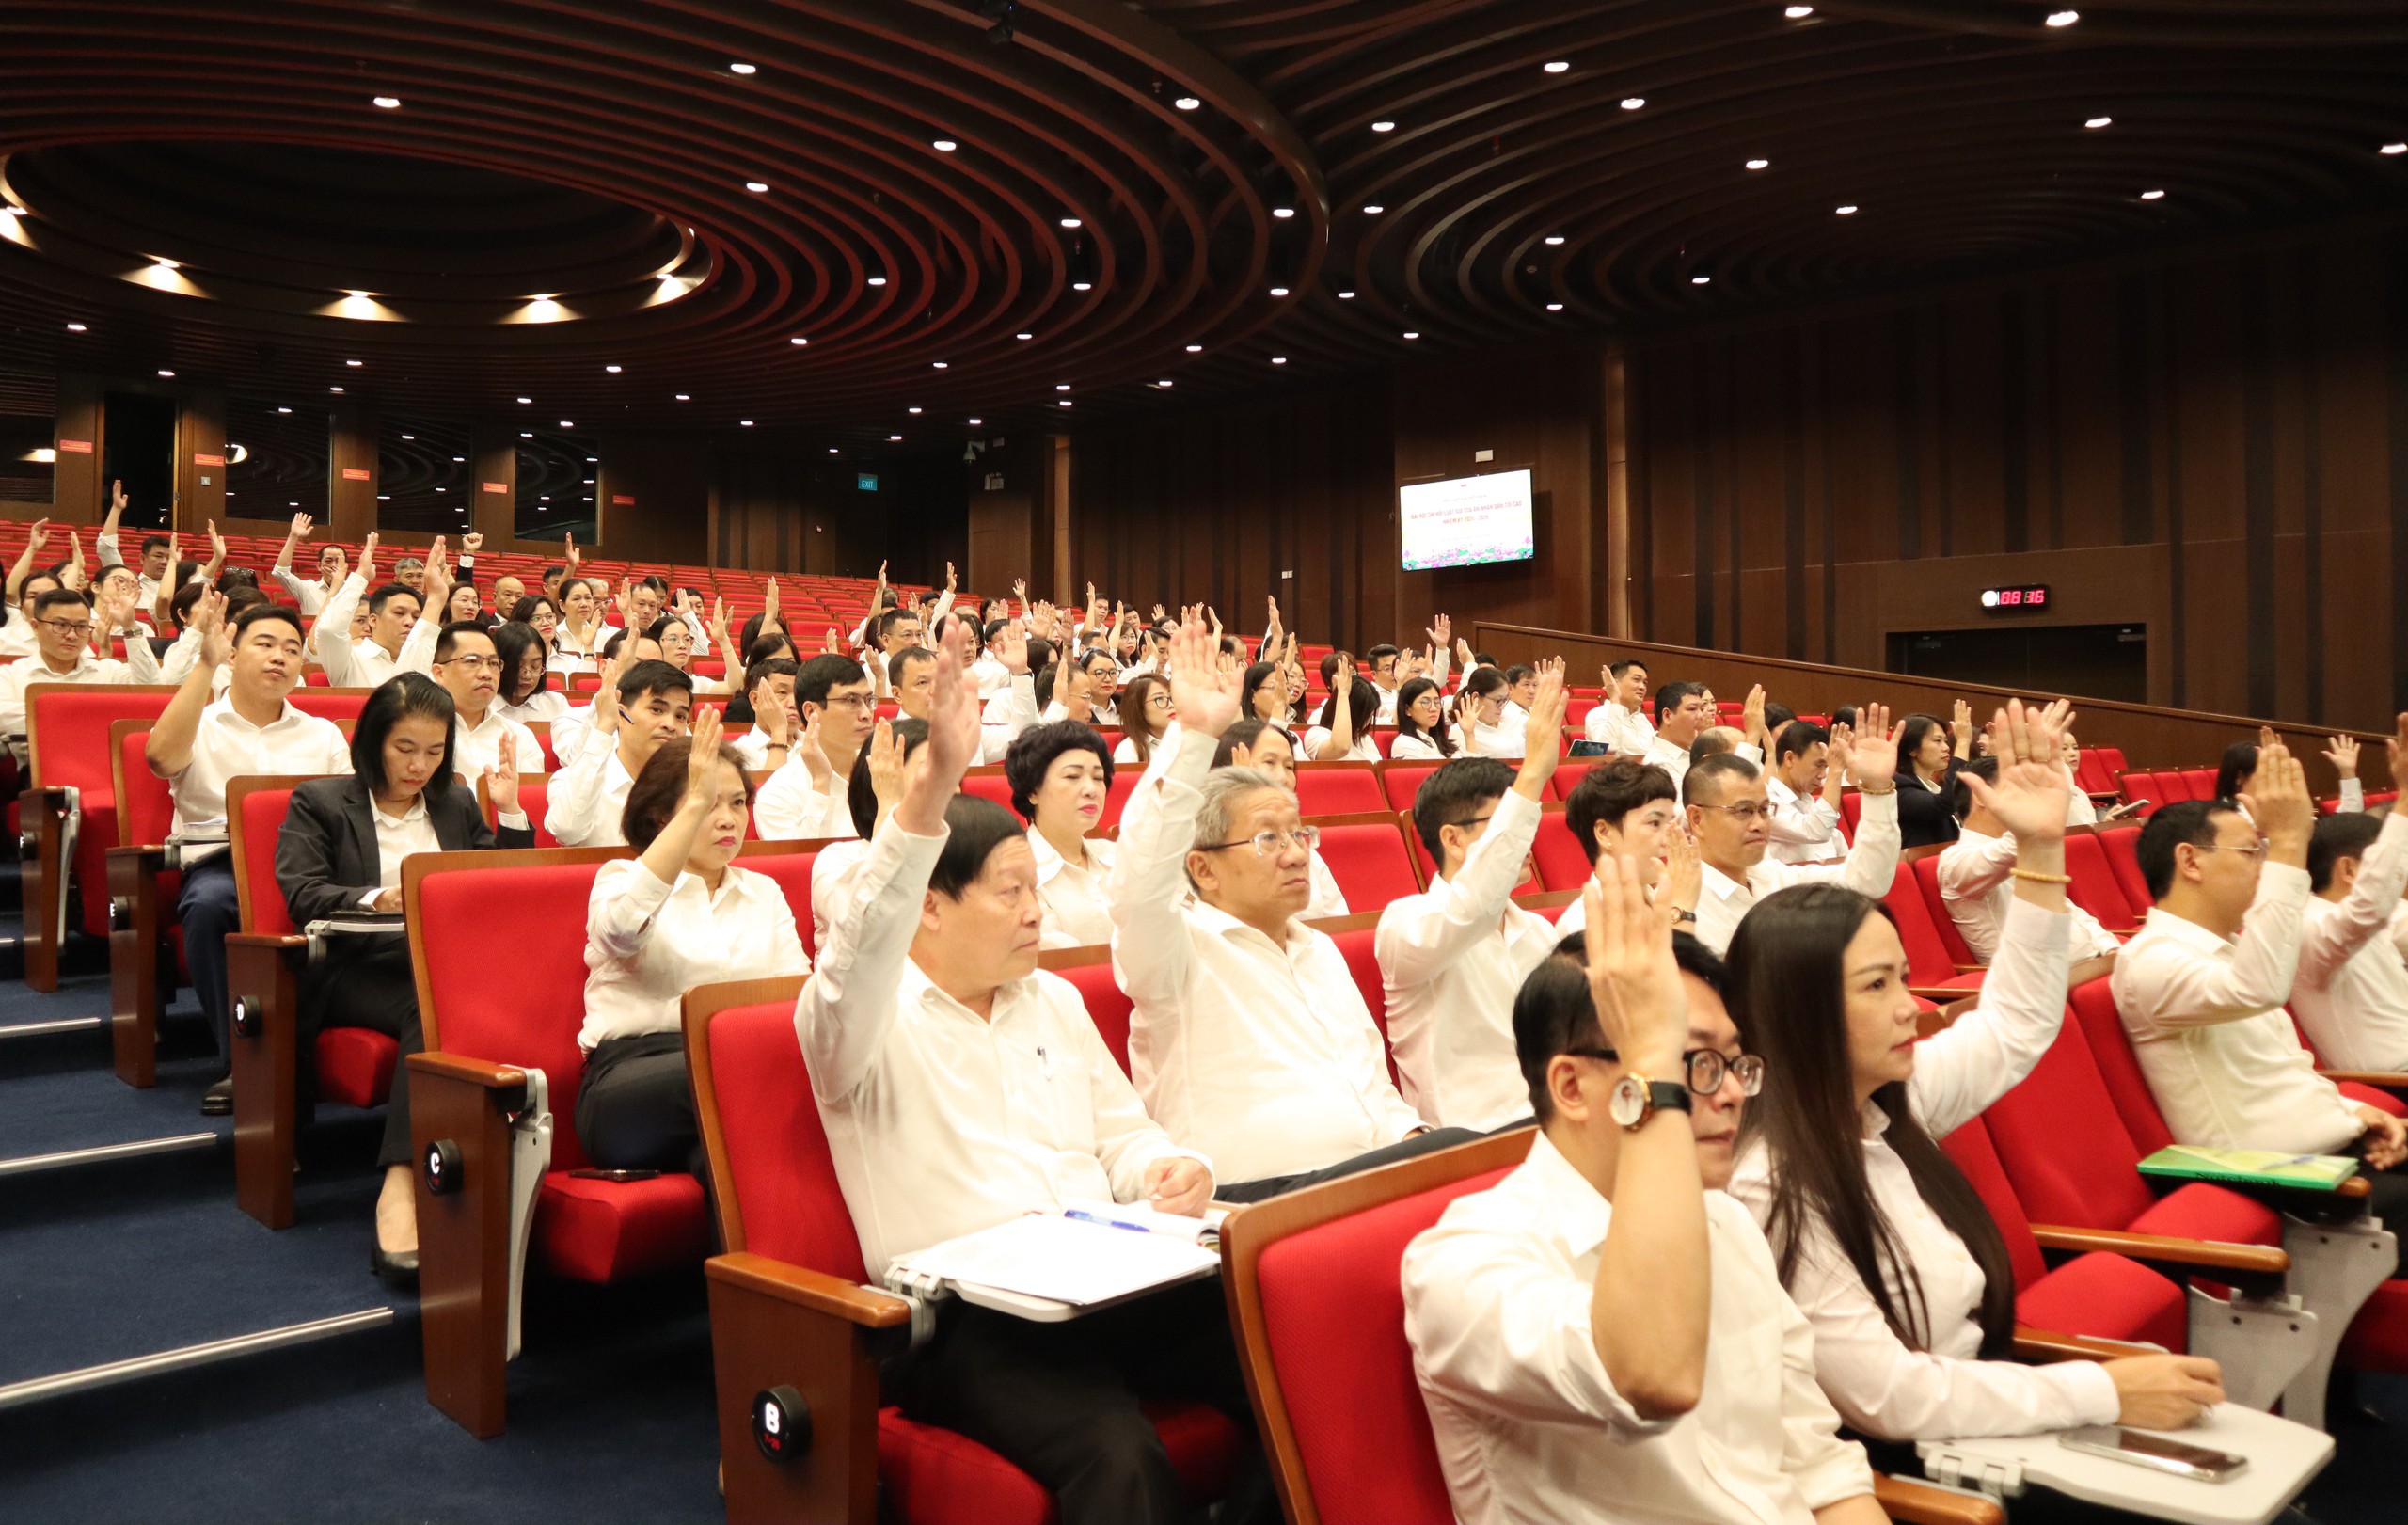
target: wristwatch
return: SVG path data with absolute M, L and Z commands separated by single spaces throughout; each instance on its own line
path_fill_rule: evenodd
M 1687 1113 L 1691 1107 L 1690 1092 L 1686 1083 L 1652 1081 L 1635 1073 L 1626 1073 L 1616 1083 L 1609 1095 L 1608 1110 L 1612 1120 L 1629 1131 L 1637 1131 L 1659 1109 L 1676 1109 Z

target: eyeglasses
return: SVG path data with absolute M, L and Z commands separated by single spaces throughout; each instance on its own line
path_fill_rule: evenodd
M 1768 807 L 1750 802 L 1734 805 L 1699 805 L 1698 808 L 1726 813 L 1744 826 L 1761 819 L 1768 819 L 1772 812 Z
M 868 694 L 843 695 L 830 694 L 825 701 L 825 706 L 830 708 L 843 707 L 859 711 L 874 708 L 875 699 Z
M 459 665 L 473 673 L 487 671 L 499 672 L 502 668 L 502 661 L 498 656 L 466 655 L 449 659 L 436 665 Z
M 1259 833 L 1248 838 L 1203 847 L 1196 850 L 1210 852 L 1228 850 L 1251 844 L 1259 855 L 1267 858 L 1276 856 L 1292 841 L 1308 853 L 1315 849 L 1320 835 L 1318 829 L 1310 825 L 1303 825 L 1291 831 L 1275 830 Z
M 2212 843 L 2197 847 L 2197 850 L 2204 852 L 2220 851 L 2229 851 L 2252 859 L 2262 859 L 2267 852 L 2268 843 L 2260 838 L 2246 845 L 2231 845 Z
M 68 638 L 80 639 L 87 637 L 93 627 L 89 621 L 72 622 L 58 620 L 40 620 L 36 622 Z
M 1158 692 L 1149 696 L 1147 703 L 1149 708 L 1169 712 L 1173 707 L 1173 700 L 1167 692 Z
M 1682 1056 L 1687 1088 L 1697 1095 L 1711 1095 L 1719 1089 L 1727 1075 L 1737 1078 L 1744 1096 L 1753 1097 L 1761 1093 L 1766 1072 L 1766 1061 L 1757 1055 L 1743 1055 L 1734 1058 L 1714 1050 L 1688 1051 Z M 1613 1049 L 1592 1046 L 1565 1048 L 1564 1054 L 1612 1063 L 1619 1062 L 1619 1056 Z

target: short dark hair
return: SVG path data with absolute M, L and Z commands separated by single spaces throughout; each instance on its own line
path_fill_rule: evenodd
M 1543 1124 L 1553 1117 L 1545 1074 L 1554 1057 L 1578 1048 L 1608 1048 L 1585 970 L 1585 931 L 1576 931 L 1561 939 L 1552 952 L 1532 970 L 1516 995 L 1511 1019 L 1518 1061 L 1537 1120 Z M 1672 940 L 1676 966 L 1720 994 L 1727 993 L 1728 975 L 1722 959 L 1692 934 L 1676 930 Z
M 368 607 L 372 614 L 380 614 L 394 596 L 406 596 L 422 605 L 421 596 L 418 591 L 398 582 L 393 582 L 379 586 L 370 596 Z
M 799 676 L 800 670 L 800 664 L 788 658 L 767 658 L 745 668 L 745 686 L 748 693 L 764 679 L 779 675 Z
M 433 660 L 439 662 L 449 660 L 454 654 L 459 638 L 471 635 L 492 637 L 492 630 L 478 620 L 447 623 L 439 632 Z
M 1796 713 L 1790 707 L 1767 700 L 1763 708 L 1763 724 L 1767 735 L 1775 735 L 1797 719 Z
M 1687 802 L 1719 802 L 1727 786 L 1722 782 L 1727 776 L 1734 786 L 1753 782 L 1761 771 L 1755 765 L 1733 751 L 1712 755 L 1695 762 L 1690 768 L 1683 783 L 1684 798 Z M 1710 802 L 1695 802 L 1696 785 L 1703 778 L 1710 786 Z
M 673 627 L 688 627 L 679 616 L 670 613 L 660 614 L 642 631 L 642 636 L 658 643 L 666 632 Z
M 370 693 L 356 722 L 349 750 L 354 771 L 361 777 L 372 794 L 384 793 L 388 786 L 382 750 L 393 727 L 406 716 L 422 716 L 441 721 L 447 736 L 444 766 L 436 770 L 424 786 L 424 796 L 430 800 L 443 797 L 452 786 L 457 739 L 455 705 L 449 691 L 423 673 L 405 672 L 387 680 Z
M 34 603 L 34 615 L 39 620 L 51 610 L 71 605 L 88 612 L 92 606 L 83 594 L 62 585 L 47 590 L 37 596 Z
M 665 661 L 655 659 L 633 662 L 622 675 L 617 688 L 622 704 L 634 701 L 653 692 L 683 691 L 691 696 L 693 685 L 692 675 Z
M 1831 725 L 1835 727 L 1844 724 L 1852 728 L 1856 725 L 1859 716 L 1858 706 L 1839 706 L 1832 709 L 1829 718 Z
M 1998 759 L 1990 755 L 1957 764 L 1949 791 L 1949 806 L 1959 822 L 1969 817 L 1974 807 L 1974 798 L 1972 786 L 1965 782 L 1966 776 L 1977 776 L 1984 784 L 1995 784 L 1998 770 Z
M 230 639 L 236 643 L 256 625 L 272 621 L 286 623 L 293 627 L 296 635 L 305 640 L 307 633 L 300 612 L 291 606 L 270 602 L 263 602 L 243 610 L 234 620 Z
M 1088 751 L 1101 762 L 1107 788 L 1115 771 L 1110 754 L 1097 730 L 1082 722 L 1065 720 L 1031 726 L 1011 741 L 1004 759 L 1006 778 L 1011 793 L 1013 808 L 1025 819 L 1034 821 L 1033 796 L 1040 788 L 1054 761 L 1066 752 Z
M 949 833 L 928 879 L 928 889 L 956 901 L 981 876 L 990 854 L 1006 841 L 1024 838 L 1024 826 L 1011 812 L 983 797 L 957 793 L 945 807 L 945 823 Z
M 2222 754 L 2213 789 L 2213 799 L 2229 802 L 2236 801 L 2243 781 L 2251 777 L 2257 770 L 2259 748 L 2254 741 L 2241 740 L 2229 744 Z
M 874 835 L 877 823 L 877 800 L 874 781 L 872 749 L 865 745 L 858 755 L 848 779 L 847 810 L 858 837 L 865 843 Z M 907 760 L 927 739 L 927 722 L 906 716 L 884 723 L 899 747 L 902 759 Z
M 631 785 L 621 815 L 621 832 L 628 846 L 640 854 L 648 849 L 675 814 L 687 788 L 692 739 L 678 738 L 663 743 L 645 763 Z M 740 753 L 723 741 L 719 748 L 719 760 L 735 769 L 742 785 L 749 813 L 756 792 Z
M 1735 734 L 1731 728 L 1715 725 L 1702 730 L 1690 744 L 1687 755 L 1691 768 L 1708 758 L 1733 753 L 1736 744 Z
M 747 672 L 766 660 L 778 659 L 796 660 L 800 668 L 799 648 L 789 635 L 781 630 L 744 642 Z
M 935 662 L 937 653 L 924 646 L 912 646 L 892 653 L 886 659 L 887 675 L 890 686 L 900 686 L 906 667 L 916 661 Z
M 2313 891 L 2320 893 L 2330 887 L 2339 861 L 2363 857 L 2383 830 L 2384 818 L 2363 811 L 2321 817 L 2314 825 L 2305 860 Z
M 838 685 L 867 681 L 867 674 L 859 662 L 848 657 L 824 653 L 800 663 L 796 687 L 796 702 L 826 706 L 830 690 Z
M 907 612 L 898 607 L 887 609 L 877 617 L 874 627 L 873 640 L 882 641 L 888 637 L 895 625 L 907 617 Z
M 2221 800 L 2178 802 L 2159 807 L 2142 829 L 2136 848 L 2136 859 L 2152 900 L 2162 898 L 2172 886 L 2176 872 L 2176 850 L 2178 845 L 2213 846 L 2218 833 L 2215 817 L 2238 812 L 2228 801 Z
M 1392 644 L 1385 643 L 1371 646 L 1366 654 L 1365 659 L 1376 670 L 1377 664 L 1384 659 L 1396 658 L 1402 655 L 1400 648 Z
M 1592 766 L 1566 797 L 1565 820 L 1592 866 L 1599 852 L 1595 829 L 1601 823 L 1618 827 L 1628 813 L 1655 801 L 1677 802 L 1680 795 L 1667 770 L 1625 756 Z
M 171 548 L 173 543 L 168 536 L 156 533 L 144 536 L 140 545 L 140 554 L 147 556 L 149 552 L 154 548 Z
M 1535 675 L 1536 669 L 1529 664 L 1516 663 L 1504 670 L 1503 675 L 1509 687 Z
M 1251 715 L 1244 715 L 1223 732 L 1215 750 L 1212 766 L 1217 768 L 1232 766 L 1235 748 L 1242 745 L 1251 749 L 1255 748 L 1265 732 L 1274 732 L 1287 740 L 1292 752 L 1294 745 L 1293 738 L 1284 729 Z
M 981 643 L 991 643 L 995 639 L 1008 630 L 1010 621 L 1006 618 L 999 618 L 987 622 L 981 632 Z
M 1500 759 L 1483 756 L 1457 758 L 1445 762 L 1422 780 L 1415 794 L 1412 809 L 1415 829 L 1435 863 L 1445 865 L 1440 834 L 1446 825 L 1463 825 L 1482 812 L 1482 807 L 1512 789 L 1517 770 Z
M 1608 668 L 1608 675 L 1618 681 L 1626 675 L 1629 671 L 1635 668 L 1644 675 L 1650 671 L 1643 661 L 1633 659 L 1626 659 L 1609 664 Z
M 1792 756 L 1803 755 L 1815 744 L 1828 744 L 1830 736 L 1825 728 L 1808 722 L 1793 720 L 1778 728 L 1773 746 L 1773 761 L 1778 764 Z
M 1668 711 L 1678 708 L 1687 698 L 1693 696 L 1703 696 L 1708 691 L 1703 684 L 1691 681 L 1674 681 L 1662 686 L 1656 691 L 1654 700 L 1655 718 L 1659 723 Z

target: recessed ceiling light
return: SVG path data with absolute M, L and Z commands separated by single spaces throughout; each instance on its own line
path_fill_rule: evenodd
M 1543 242 L 1549 246 L 1560 246 L 1565 243 L 1565 237 L 1561 235 L 1546 235 Z
M 949 362 L 942 361 L 932 362 L 932 368 L 941 370 L 948 368 Z
M 1062 399 L 1057 401 L 1057 405 L 1068 408 L 1074 405 L 1070 400 L 1067 399 Z
M 559 423 L 559 427 L 565 429 L 574 429 L 576 426 L 573 421 L 562 420 Z
M 1158 387 L 1166 389 L 1174 386 L 1174 382 L 1170 379 L 1164 378 L 1159 380 L 1156 384 Z
M 1073 230 L 1081 228 L 1083 223 L 1081 218 L 1074 216 L 1065 216 L 1058 219 L 1058 225 L 1062 228 L 1068 230 Z
M 1387 133 L 1395 130 L 1397 123 L 1393 120 L 1383 119 L 1373 121 L 1370 125 L 1370 130 L 1376 133 Z
M 518 405 L 528 405 L 531 404 L 531 398 L 525 396 L 518 396 L 515 400 Z
M 404 433 L 399 437 L 404 440 L 415 440 L 415 435 Z
M 356 358 L 352 358 L 345 361 L 346 366 L 350 368 L 360 368 L 364 363 L 360 360 Z
M 690 394 L 678 393 L 680 394 L 674 394 L 673 400 L 680 402 L 687 402 L 691 400 Z
M 1070 384 L 1056 384 L 1054 389 L 1058 391 L 1068 391 L 1071 389 Z
M 1690 283 L 1694 285 L 1703 285 L 1712 282 L 1710 275 L 1701 273 L 1693 275 L 1690 278 Z
M 918 406 L 911 406 L 907 408 L 907 413 L 913 415 L 920 415 L 924 410 Z
M 452 457 L 453 463 L 465 464 L 466 457 L 456 456 Z
M 954 140 L 946 138 L 938 138 L 933 140 L 931 145 L 934 150 L 941 152 L 951 152 L 957 151 L 958 143 Z
M 1269 294 L 1275 297 L 1284 297 L 1289 294 L 1289 288 L 1282 286 L 1269 287 Z
M 1351 289 L 1342 289 L 1336 294 L 1339 298 L 1344 300 L 1350 300 L 1355 298 L 1356 293 Z
M 983 421 L 980 418 L 973 417 L 966 420 L 967 423 L 974 426 L 980 425 Z
M 1017 341 L 1028 341 L 1033 339 L 1033 333 L 1024 331 L 1022 332 L 1016 332 L 1014 336 Z
M 168 369 L 159 369 L 156 373 L 160 378 L 172 378 L 177 373 L 173 371 Z
M 770 186 L 766 183 L 755 181 L 749 181 L 744 183 L 744 189 L 754 194 L 760 194 L 768 192 Z
M 1291 218 L 1295 215 L 1294 209 L 1285 206 L 1273 208 L 1272 214 L 1276 219 L 1287 219 Z
M 1288 362 L 1286 357 L 1275 357 L 1271 359 L 1270 363 L 1274 365 L 1283 365 Z
M 279 414 L 289 415 L 293 410 L 289 406 L 278 406 L 276 411 Z
M 888 278 L 881 276 L 873 276 L 866 278 L 866 285 L 873 287 L 884 287 L 888 282 Z
M 66 326 L 67 331 L 79 333 L 87 331 L 87 325 L 80 323 L 70 323 Z
M 1835 209 L 1835 214 L 1843 216 L 1855 214 L 1860 209 L 1856 204 L 1850 203 L 1839 204 Z
M 730 63 L 729 67 L 732 72 L 741 75 L 751 75 L 756 72 L 756 66 L 748 62 L 737 61 Z
M 623 373 L 623 366 L 614 363 L 605 365 L 606 373 L 616 374 Z
M 904 437 L 900 434 L 890 434 L 887 438 L 892 442 L 898 442 L 902 440 Z
M 158 268 L 173 271 L 181 268 L 180 263 L 173 260 L 162 257 L 156 257 L 153 262 Z
M 740 426 L 747 427 L 751 427 L 754 426 L 754 421 L 749 419 L 740 421 Z
M 2146 200 L 2153 200 L 2162 199 L 2166 193 L 2162 189 L 2152 189 L 2141 193 L 2140 199 Z
M 1637 96 L 1624 98 L 1620 103 L 1623 109 L 1635 111 L 1643 107 L 1646 103 L 1645 98 Z
M 1559 74 L 1567 71 L 1571 67 L 1568 61 L 1557 60 L 1547 62 L 1543 65 L 1544 71 L 1552 74 Z
M 1759 170 L 1768 167 L 1770 161 L 1766 158 L 1752 158 L 1745 161 L 1744 167 L 1747 170 L 1753 171 Z
M 2083 124 L 2086 129 L 2094 130 L 2105 128 L 2113 124 L 2113 117 L 2101 115 L 2085 119 Z
M 1092 290 L 1092 282 L 1082 280 L 1072 282 L 1072 290 L 1079 292 L 1086 292 Z
M 2385 155 L 2394 155 L 2408 154 L 2408 142 L 2393 142 L 2381 145 L 2377 152 Z
M 1405 341 L 1418 340 L 1421 335 L 1417 331 L 1403 331 L 1402 336 Z
M 1368 215 L 1381 215 L 1385 211 L 1384 204 L 1366 204 L 1362 210 Z
M 827 453 L 832 454 L 839 453 L 839 448 L 835 447 L 830 447 Z
M 1199 343 L 1190 343 L 1185 346 L 1186 353 L 1199 353 L 1203 350 L 1203 346 Z
M 372 97 L 372 103 L 379 108 L 388 109 L 397 109 L 403 104 L 399 97 L 384 95 Z
M 1192 96 L 1181 96 L 1175 99 L 1173 103 L 1175 108 L 1183 111 L 1193 111 L 1200 108 L 1201 103 L 1198 98 Z
M 1547 311 L 1562 311 L 1564 304 L 1560 302 L 1552 302 L 1545 304 Z
M 799 346 L 806 345 L 809 342 L 805 336 L 790 336 L 790 345 Z
M 1783 13 L 1786 18 L 1794 20 L 1803 19 L 1814 14 L 1814 6 L 1798 4 L 1785 7 Z
M 328 389 L 331 393 L 340 394 L 343 393 L 345 389 L 340 386 L 332 386 Z
M 2051 27 L 2066 27 L 2077 24 L 2081 18 L 2078 10 L 2070 9 L 2062 9 L 2050 13 L 2045 19 L 2045 24 Z

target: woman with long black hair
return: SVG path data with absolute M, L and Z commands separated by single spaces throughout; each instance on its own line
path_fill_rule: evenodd
M 1953 842 L 1960 830 L 1950 804 L 1958 768 L 1972 756 L 1971 706 L 1960 699 L 1954 726 L 1930 714 L 1913 713 L 1905 717 L 1899 740 L 1896 779 L 1898 814 L 1902 849 Z
M 1978 1008 L 1920 1043 L 1904 948 L 1883 905 L 1840 885 L 1795 886 L 1766 898 L 1742 920 L 1729 950 L 1730 1004 L 1746 1049 L 1766 1058 L 1769 1080 L 1745 1122 L 1732 1190 L 1764 1225 L 1785 1286 L 1814 1327 L 1816 1375 L 1845 1421 L 1865 1434 L 1889 1440 L 2018 1435 L 2110 1422 L 2161 1430 L 2190 1425 L 2223 1396 L 2215 1361 L 2162 1355 L 2029 1367 L 2006 1360 L 2015 1320 L 2014 1279 L 2004 1239 L 1974 1189 L 1936 1142 L 2024 1079 L 2054 1041 L 2064 1016 L 2068 962 L 2063 849 L 2067 786 L 2053 731 L 2014 701 L 1992 724 L 1999 782 L 1966 785 L 2016 837 L 2015 898 Z
M 1447 729 L 1442 686 L 1426 675 L 1406 680 L 1397 694 L 1397 734 L 1390 746 L 1391 760 L 1443 761 L 1455 755 L 1457 744 Z

